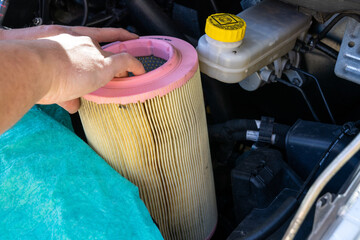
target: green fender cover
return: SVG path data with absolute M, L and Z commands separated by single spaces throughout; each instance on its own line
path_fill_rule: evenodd
M 69 115 L 61 108 L 55 105 L 49 106 L 34 106 L 16 125 L 0 136 L 0 239 L 144 239 L 148 240 L 157 239 L 163 239 L 144 204 L 139 196 L 137 187 L 122 177 L 113 169 L 73 132 Z

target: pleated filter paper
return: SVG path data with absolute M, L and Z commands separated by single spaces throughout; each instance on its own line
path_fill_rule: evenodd
M 115 79 L 102 88 L 82 98 L 79 112 L 89 145 L 110 165 L 123 176 L 139 187 L 140 195 L 158 226 L 165 239 L 209 239 L 214 232 L 217 220 L 216 202 L 203 96 L 196 52 L 192 46 L 185 42 L 175 38 L 159 36 L 153 36 L 121 43 L 117 42 L 105 47 L 106 51 L 117 52 L 127 52 L 136 57 L 143 63 L 147 73 L 142 75 L 119 79 Z

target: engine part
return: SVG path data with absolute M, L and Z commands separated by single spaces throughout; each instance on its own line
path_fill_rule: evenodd
M 317 34 L 315 34 L 315 36 L 308 39 L 308 45 L 307 45 L 303 43 L 303 44 L 304 45 L 297 49 L 302 52 L 309 52 L 313 50 L 315 48 L 321 51 L 331 58 L 335 60 L 337 60 L 339 54 L 337 49 L 332 48 L 335 46 L 330 46 L 323 42 L 321 40 L 325 38 L 329 32 L 339 21 L 346 17 L 351 18 L 359 22 L 360 22 L 360 15 L 355 13 L 341 13 L 332 18 L 330 22 L 326 25 L 326 27 Z
M 303 84 L 304 83 L 302 78 L 298 72 L 294 70 L 285 70 L 283 73 L 288 79 L 290 83 L 299 87 L 301 87 Z
M 335 73 L 338 77 L 360 84 L 360 23 L 353 19 L 349 19 L 344 36 L 342 42 L 338 58 L 335 67 Z
M 239 84 L 244 90 L 250 91 L 254 91 L 256 90 L 267 82 L 269 81 L 263 79 L 268 79 L 267 76 L 268 75 L 269 75 L 273 72 L 266 67 L 263 68 L 262 68 L 258 71 L 254 73 L 242 80 Z M 264 74 L 266 74 L 266 77 L 264 77 Z
M 282 79 L 278 78 L 275 77 L 276 82 L 278 82 L 284 85 L 295 89 L 299 91 L 303 97 L 307 105 L 315 120 L 315 121 L 320 122 L 320 120 L 316 113 L 315 112 L 310 101 L 309 100 L 307 96 L 303 90 L 303 89 L 296 85 L 292 83 L 286 81 Z
M 201 70 L 205 74 L 220 81 L 228 83 L 234 83 L 242 81 L 243 79 L 288 53 L 294 47 L 296 40 L 310 27 L 310 17 L 299 12 L 292 6 L 273 0 L 266 0 L 255 6 L 249 8 L 237 15 L 246 22 L 246 33 L 241 43 L 239 40 L 230 40 L 222 39 L 224 32 L 228 31 L 230 35 L 235 31 L 233 29 L 238 20 L 228 15 L 215 15 L 216 21 L 222 21 L 218 28 L 224 28 L 229 30 L 224 31 L 220 31 L 220 34 L 210 34 L 211 36 L 205 35 L 200 38 L 197 49 L 198 50 Z M 214 35 L 216 36 L 213 40 Z
M 310 173 L 307 177 L 298 193 L 297 198 L 297 199 L 301 199 L 303 195 L 307 190 L 310 186 L 309 185 L 314 181 L 314 177 L 318 175 L 322 166 L 325 162 L 326 165 L 328 158 L 330 154 L 334 148 L 339 142 L 342 138 L 348 134 L 351 134 L 355 129 L 348 124 L 346 124 L 342 129 L 341 133 L 334 139 L 328 147 L 326 151 L 323 152 L 321 158 L 319 158 Z M 333 191 L 336 193 L 337 189 Z
M 272 63 L 262 68 L 258 71 L 239 82 L 239 85 L 245 90 L 250 91 L 254 91 L 265 84 L 271 82 L 270 78 L 273 74 L 280 78 L 284 73 L 288 77 L 290 82 L 294 81 L 294 82 L 298 81 L 300 84 L 301 78 L 294 75 L 297 75 L 286 70 L 286 66 L 289 64 L 297 66 L 299 65 L 299 54 L 291 50 L 288 55 L 277 59 Z
M 357 223 L 360 221 L 360 195 L 358 194 L 360 190 L 360 174 L 359 168 L 354 170 L 355 174 L 348 179 L 350 183 L 346 188 L 343 194 L 336 195 L 329 193 L 327 193 L 317 200 L 316 205 L 316 209 L 313 229 L 308 239 L 311 240 L 321 239 L 326 240 L 326 239 L 339 240 L 343 239 L 354 240 L 359 238 L 360 234 L 360 230 Z
M 207 239 L 213 234 L 217 220 L 217 214 L 215 194 L 204 105 L 197 57 L 195 49 L 189 44 L 182 40 L 170 37 L 155 36 L 109 45 L 105 49 L 113 53 L 126 52 L 139 58 L 147 70 L 153 70 L 145 74 L 128 78 L 115 79 L 100 89 L 82 98 L 82 105 L 79 111 L 89 145 L 105 159 L 115 169 L 121 174 L 139 187 L 140 195 L 157 223 L 165 239 Z
M 333 124 L 336 124 L 336 122 L 330 109 L 326 99 L 319 82 L 317 78 L 313 75 L 300 69 L 293 66 L 289 66 L 289 68 L 300 73 L 301 73 L 314 80 L 317 86 L 319 92 L 321 96 L 327 111 Z
M 295 209 L 297 205 L 296 194 L 302 183 L 300 179 L 287 165 L 282 159 L 282 155 L 278 150 L 260 147 L 246 152 L 236 160 L 236 166 L 231 173 L 231 179 L 234 203 L 234 210 L 238 225 L 228 238 L 228 240 L 243 239 L 264 239 L 278 228 L 289 216 Z
M 334 49 L 320 41 L 315 45 L 315 48 L 321 51 L 326 54 L 330 57 L 335 60 L 337 60 L 338 56 L 338 52 Z
M 288 218 L 294 211 L 298 204 L 298 203 L 295 197 L 296 191 L 289 189 L 284 189 L 276 196 L 271 204 L 265 208 L 257 208 L 253 209 L 250 213 L 236 228 L 230 235 L 226 240 L 252 240 L 265 239 L 279 228 Z
M 359 14 L 351 13 L 343 13 L 339 14 L 330 21 L 327 25 L 320 33 L 316 35 L 314 39 L 315 41 L 319 41 L 323 39 L 329 32 L 339 21 L 345 17 L 349 17 L 352 18 L 357 21 L 360 22 L 360 16 Z
M 360 3 L 356 0 L 329 0 L 325 1 L 321 0 L 301 0 L 303 1 L 295 0 L 281 0 L 281 1 L 293 4 L 294 5 L 303 7 L 314 10 L 319 12 L 330 13 L 348 11 L 360 11 Z
M 282 240 L 292 240 L 296 236 L 297 232 L 318 196 L 326 185 L 343 166 L 359 151 L 360 147 L 360 134 L 358 134 L 340 153 L 331 163 L 320 175 L 316 180 L 309 190 L 296 213 L 287 230 Z
M 238 222 L 244 219 L 244 217 L 250 213 L 253 208 L 266 208 L 280 192 L 285 188 L 296 190 L 300 188 L 301 184 L 301 180 L 299 178 L 285 163 L 282 159 L 282 155 L 278 150 L 267 148 L 260 148 L 244 153 L 236 162 L 236 167 L 231 171 L 232 186 L 234 202 L 235 214 Z
M 328 149 L 332 142 L 337 139 L 342 132 L 342 126 L 299 120 L 290 129 L 286 137 L 286 151 L 289 164 L 297 173 L 302 179 L 306 179 L 323 155 Z M 328 185 L 325 190 L 336 193 L 340 188 L 343 182 L 341 180 L 347 177 L 357 165 L 360 159 L 360 154 L 357 154 L 334 178 Z M 327 159 L 332 159 L 350 142 L 353 137 L 346 135 L 334 145 L 328 154 Z M 329 163 L 329 161 L 324 161 L 318 171 L 321 172 Z
M 31 26 L 34 18 L 41 16 L 38 14 L 40 1 L 17 0 L 9 0 L 8 3 L 9 3 L 6 14 L 3 20 L 2 25 L 10 28 L 20 28 L 26 26 Z M 45 2 L 45 0 L 44 1 L 41 2 Z
M 285 137 L 290 126 L 274 123 L 272 118 L 271 124 L 268 124 L 268 117 L 262 117 L 261 121 L 256 120 L 240 119 L 231 120 L 224 123 L 218 124 L 213 125 L 209 127 L 209 133 L 210 137 L 214 140 L 223 142 L 236 141 L 248 141 L 261 142 L 274 145 L 280 147 L 285 148 Z

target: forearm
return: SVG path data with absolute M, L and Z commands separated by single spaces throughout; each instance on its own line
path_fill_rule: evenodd
M 38 43 L 31 41 L 18 40 L 16 41 L 0 41 L 0 65 L 1 67 L 0 74 L 0 135 L 15 123 L 37 102 L 44 96 L 50 87 L 51 83 L 46 78 L 46 66 L 43 65 L 46 63 L 45 56 L 39 48 Z
M 0 135 L 18 121 L 35 103 L 44 104 L 50 104 L 57 103 L 71 113 L 76 112 L 80 106 L 79 97 L 94 91 L 108 82 L 114 77 L 124 76 L 130 71 L 136 75 L 146 72 L 141 63 L 130 55 L 125 53 L 113 54 L 103 51 L 98 44 L 98 42 L 133 39 L 138 37 L 122 29 L 102 29 L 79 27 L 72 28 L 60 26 L 46 26 L 19 30 L 0 30 Z M 22 34 L 23 40 L 13 40 Z M 64 34 L 60 32 L 69 32 Z

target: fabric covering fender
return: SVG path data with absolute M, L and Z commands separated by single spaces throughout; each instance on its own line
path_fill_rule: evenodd
M 14 126 L 0 137 L 0 233 L 1 239 L 148 239 L 162 239 L 161 235 L 151 218 L 145 206 L 139 197 L 137 187 L 132 184 L 117 173 L 87 145 L 73 133 L 69 116 L 59 106 L 53 105 L 51 106 L 35 106 Z

